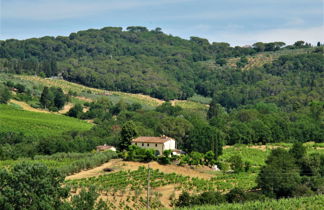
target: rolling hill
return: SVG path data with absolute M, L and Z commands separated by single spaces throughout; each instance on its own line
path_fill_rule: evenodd
M 9 105 L 0 105 L 0 132 L 10 132 L 21 133 L 25 135 L 25 136 L 38 138 L 42 137 L 55 136 L 71 130 L 82 131 L 89 130 L 93 125 L 81 120 L 56 114 L 40 113 L 25 111 L 18 108 L 20 107 Z
M 233 88 L 239 89 L 245 84 L 252 88 L 257 88 L 257 82 L 272 79 L 273 74 L 255 69 L 262 68 L 264 64 L 268 64 L 276 60 L 279 56 L 305 54 L 315 49 L 305 44 L 284 47 L 282 42 L 262 43 L 266 47 L 261 49 L 256 46 L 250 47 L 232 47 L 226 43 L 210 43 L 207 39 L 192 37 L 188 40 L 165 34 L 158 28 L 150 31 L 144 27 L 129 27 L 125 30 L 115 27 L 106 27 L 99 30 L 92 29 L 72 33 L 68 36 L 46 37 L 23 40 L 12 40 L 0 41 L 0 72 L 21 74 L 38 75 L 47 77 L 61 75 L 65 80 L 96 88 L 133 93 L 139 93 L 166 100 L 177 99 L 186 99 L 196 94 L 211 97 Z M 228 65 L 215 65 L 215 59 L 225 59 Z M 237 66 L 237 61 L 247 56 L 247 63 Z M 285 80 L 290 79 L 281 74 L 280 79 Z M 252 71 L 239 71 L 248 69 Z

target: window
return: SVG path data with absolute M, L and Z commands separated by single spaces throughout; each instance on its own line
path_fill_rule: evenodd
M 142 146 L 144 146 L 144 143 L 142 143 Z
M 147 143 L 147 146 L 149 146 L 149 143 Z
M 157 147 L 157 144 L 154 145 Z

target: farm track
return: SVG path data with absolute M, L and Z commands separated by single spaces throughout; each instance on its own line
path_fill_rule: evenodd
M 21 106 L 20 107 L 24 110 L 33 112 L 46 113 L 52 113 L 48 111 L 47 110 L 37 109 L 32 107 L 28 104 L 25 102 L 19 101 L 12 99 L 8 102 Z
M 63 108 L 63 109 L 57 112 L 52 112 L 42 109 L 37 109 L 32 107 L 28 104 L 26 102 L 14 100 L 15 99 L 11 99 L 10 102 L 11 103 L 18 105 L 24 110 L 34 112 L 44 113 L 55 114 L 64 114 L 68 112 L 73 106 L 73 104 L 71 103 L 66 104 Z
M 66 180 L 80 179 L 85 178 L 98 176 L 104 174 L 103 169 L 106 168 L 111 168 L 115 170 L 113 171 L 129 170 L 134 171 L 132 170 L 137 170 L 140 166 L 144 166 L 147 167 L 147 163 L 134 162 L 128 161 L 123 161 L 120 159 L 113 159 L 106 163 L 102 164 L 102 165 L 95 168 L 83 171 L 66 177 Z M 155 169 L 153 170 L 159 169 L 161 172 L 166 173 L 174 173 L 186 176 L 195 177 L 204 179 L 208 179 L 214 176 L 214 175 L 207 173 L 207 172 L 212 170 L 210 168 L 201 166 L 196 168 L 185 167 L 173 165 L 160 165 L 159 163 L 155 162 L 150 162 L 150 168 Z

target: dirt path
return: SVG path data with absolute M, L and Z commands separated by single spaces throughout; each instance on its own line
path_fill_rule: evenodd
M 68 112 L 73 105 L 72 103 L 69 103 L 64 106 L 63 109 L 57 112 L 52 112 L 42 109 L 37 109 L 32 107 L 28 104 L 26 102 L 14 100 L 15 99 L 11 99 L 10 102 L 11 103 L 13 103 L 19 105 L 23 110 L 35 112 L 44 113 L 50 113 L 54 114 L 56 113 L 60 114 L 64 114 Z
M 34 108 L 30 106 L 30 105 L 25 102 L 19 101 L 12 99 L 11 98 L 10 103 L 13 103 L 18 105 L 24 110 L 35 112 L 46 113 L 50 113 L 50 112 L 45 110 L 39 109 Z
M 64 114 L 68 112 L 73 106 L 73 104 L 71 103 L 67 103 L 63 108 L 63 109 L 57 112 L 60 114 Z
M 68 176 L 67 175 L 66 180 L 75 179 L 87 178 L 89 177 L 98 176 L 104 173 L 103 170 L 105 168 L 111 168 L 115 170 L 113 171 L 128 170 L 137 170 L 139 166 L 143 166 L 147 167 L 147 163 L 134 162 L 128 161 L 123 161 L 120 159 L 114 159 L 98 167 L 88 170 L 82 171 L 73 175 Z M 185 176 L 196 177 L 206 179 L 208 179 L 215 176 L 206 172 L 211 171 L 211 169 L 207 167 L 190 168 L 189 166 L 184 167 L 173 165 L 160 165 L 159 163 L 155 162 L 150 162 L 150 167 L 153 169 L 158 169 L 162 172 L 167 173 L 175 173 L 180 174 Z
M 67 180 L 78 179 L 91 177 L 96 176 L 98 176 L 104 173 L 103 170 L 105 168 L 112 168 L 123 160 L 119 159 L 113 159 L 106 163 L 105 163 L 98 167 L 91 169 L 83 171 L 80 172 L 66 177 L 65 179 Z

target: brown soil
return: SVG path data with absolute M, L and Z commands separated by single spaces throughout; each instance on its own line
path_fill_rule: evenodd
M 98 167 L 88 170 L 82 171 L 73 175 L 68 176 L 67 175 L 66 180 L 75 179 L 87 178 L 89 177 L 98 176 L 104 173 L 103 170 L 105 168 L 111 168 L 115 170 L 113 171 L 128 170 L 137 170 L 139 166 L 143 166 L 147 167 L 149 165 L 146 163 L 135 162 L 127 161 L 123 161 L 120 159 L 114 159 Z M 208 171 L 213 171 L 208 167 L 201 166 L 194 168 L 192 168 L 188 166 L 180 167 L 182 166 L 170 165 L 160 165 L 159 163 L 155 162 L 150 162 L 149 164 L 150 168 L 154 169 L 158 169 L 162 172 L 167 173 L 175 173 L 180 174 L 185 176 L 196 177 L 206 179 L 213 177 L 213 175 L 208 173 Z
M 79 98 L 77 99 L 87 102 L 92 102 L 93 100 L 92 99 L 80 96 L 75 96 L 75 98 Z
M 119 159 L 114 159 L 98 167 L 92 169 L 79 172 L 73 175 L 68 176 L 65 178 L 66 180 L 77 179 L 86 178 L 96 176 L 98 176 L 106 172 L 103 171 L 104 168 L 111 168 L 120 162 L 122 161 Z
M 71 103 L 69 103 L 65 105 L 62 110 L 58 111 L 59 114 L 64 114 L 68 112 L 73 106 L 73 104 Z
M 19 105 L 23 110 L 35 112 L 46 113 L 52 113 L 50 112 L 45 110 L 39 109 L 34 108 L 30 106 L 30 105 L 25 102 L 19 101 L 12 99 L 11 98 L 10 103 L 13 103 Z

